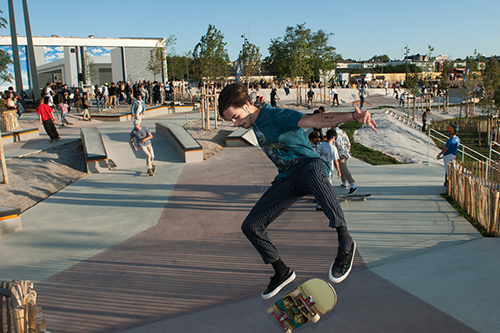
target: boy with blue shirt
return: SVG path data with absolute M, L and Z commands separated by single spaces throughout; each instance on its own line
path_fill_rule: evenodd
M 445 169 L 445 179 L 444 186 L 447 187 L 448 185 L 449 163 L 451 163 L 456 157 L 459 145 L 460 145 L 460 140 L 456 134 L 458 131 L 458 127 L 455 125 L 451 125 L 447 128 L 450 134 L 450 138 L 446 141 L 445 146 L 441 152 L 437 155 L 437 159 L 443 158 Z
M 355 120 L 366 124 L 375 131 L 376 124 L 368 111 L 362 111 L 357 107 L 353 113 L 320 113 L 312 115 L 306 115 L 295 110 L 275 108 L 265 104 L 261 107 L 253 106 L 246 86 L 240 83 L 235 83 L 224 88 L 219 95 L 219 112 L 224 118 L 233 122 L 235 126 L 254 130 L 261 148 L 278 168 L 278 173 L 271 186 L 262 196 L 249 213 L 242 225 L 242 231 L 262 257 L 265 264 L 272 264 L 275 273 L 271 278 L 269 285 L 261 295 L 265 299 L 273 297 L 285 286 L 295 279 L 295 272 L 284 264 L 267 233 L 266 228 L 295 202 L 305 195 L 313 194 L 330 221 L 329 226 L 336 229 L 338 235 L 339 247 L 336 258 L 329 269 L 329 277 L 332 282 L 339 283 L 347 277 L 351 270 L 356 244 L 349 234 L 341 207 L 327 176 L 330 172 L 329 167 L 317 154 L 311 146 L 303 128 L 313 128 L 334 127 L 342 123 Z

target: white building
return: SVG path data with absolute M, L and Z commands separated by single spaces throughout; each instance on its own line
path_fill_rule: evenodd
M 83 54 L 89 50 L 103 49 L 106 55 L 102 56 L 92 55 L 94 65 L 98 72 L 97 82 L 85 82 L 89 84 L 101 84 L 122 81 L 128 81 L 132 84 L 139 80 L 151 80 L 166 81 L 166 62 L 164 66 L 164 70 L 160 77 L 154 77 L 153 73 L 147 70 L 147 66 L 150 59 L 150 51 L 162 42 L 164 38 L 95 38 L 91 36 L 85 38 L 81 37 L 60 37 L 56 36 L 46 37 L 38 37 L 34 36 L 33 43 L 40 90 L 49 82 L 60 82 L 72 87 L 81 85 L 84 78 L 81 74 L 85 72 L 83 66 Z M 0 47 L 12 47 L 12 42 L 10 36 L 0 36 Z M 32 90 L 32 85 L 29 79 L 30 75 L 23 72 L 23 86 L 25 90 Z M 26 49 L 27 41 L 26 37 L 18 36 L 18 43 L 20 50 L 20 55 Z M 55 60 L 46 58 L 47 49 L 56 49 Z M 5 90 L 3 86 L 14 85 L 7 82 L 2 85 L 0 89 Z M 26 63 L 27 51 L 25 56 L 20 59 Z M 25 63 L 24 67 L 29 73 L 29 68 Z

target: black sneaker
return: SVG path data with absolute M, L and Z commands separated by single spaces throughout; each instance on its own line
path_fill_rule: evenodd
M 357 190 L 359 188 L 356 187 L 354 188 L 350 188 L 349 193 L 348 191 L 348 195 L 354 194 Z
M 291 269 L 289 267 L 287 274 L 281 277 L 277 277 L 276 274 L 270 278 L 270 282 L 268 286 L 264 291 L 261 296 L 265 299 L 268 299 L 274 296 L 280 292 L 283 287 L 284 287 L 291 282 L 296 278 L 295 272 Z
M 350 186 L 348 184 L 344 184 L 342 183 L 341 182 L 340 187 L 348 188 Z
M 351 270 L 354 257 L 356 249 L 356 244 L 354 240 L 351 246 L 351 251 L 347 252 L 343 251 L 339 247 L 337 256 L 335 260 L 332 264 L 329 273 L 329 278 L 331 282 L 335 283 L 339 283 L 343 281 L 349 274 Z

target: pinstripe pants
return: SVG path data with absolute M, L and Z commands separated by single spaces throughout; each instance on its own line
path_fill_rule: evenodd
M 280 257 L 266 230 L 267 227 L 299 199 L 304 196 L 312 193 L 323 209 L 324 214 L 329 218 L 329 227 L 334 228 L 346 225 L 343 212 L 341 209 L 339 201 L 327 177 L 324 164 L 321 159 L 310 159 L 309 161 L 294 170 L 287 178 L 274 181 L 269 189 L 265 192 L 252 209 L 244 221 L 241 228 L 245 235 L 259 253 L 266 264 L 272 263 Z

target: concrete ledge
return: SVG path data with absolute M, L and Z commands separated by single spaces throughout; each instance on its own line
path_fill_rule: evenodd
M 20 214 L 21 210 L 19 208 L 15 208 L 3 206 L 0 206 L 0 235 L 1 235 L 22 229 L 21 219 Z
M 5 132 L 1 133 L 1 135 L 2 143 L 5 144 L 15 142 L 23 141 L 27 141 L 31 139 L 39 137 L 39 132 L 38 128 L 29 128 L 27 129 L 22 129 L 14 131 Z
M 87 172 L 92 173 L 101 173 L 109 170 L 108 161 L 108 155 L 103 142 L 101 134 L 97 128 L 91 127 L 93 128 L 81 128 L 80 131 L 81 138 L 84 151 L 87 168 Z
M 258 146 L 258 142 L 254 132 L 252 129 L 239 128 L 227 136 L 226 141 L 226 147 L 241 147 L 254 146 Z
M 199 104 L 189 104 L 187 105 L 165 105 L 147 108 L 143 114 L 143 118 L 161 116 L 161 115 L 177 113 L 184 113 L 188 112 L 197 111 L 199 107 Z M 102 121 L 108 121 L 121 122 L 135 119 L 128 109 L 127 111 L 119 114 L 103 114 L 93 113 L 92 118 Z
M 177 153 L 184 161 L 186 163 L 198 162 L 203 161 L 203 150 L 201 145 L 191 136 L 187 130 L 180 126 L 170 122 L 160 122 L 156 124 L 156 133 L 161 136 L 167 139 Z

